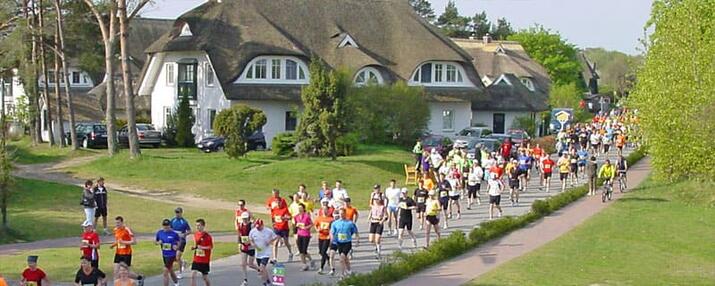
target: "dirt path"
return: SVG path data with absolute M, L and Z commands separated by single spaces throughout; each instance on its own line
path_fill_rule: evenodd
M 462 285 L 494 269 L 502 264 L 532 251 L 561 236 L 610 205 L 610 203 L 601 203 L 600 196 L 584 198 L 553 214 L 529 226 L 513 232 L 503 238 L 492 241 L 476 249 L 456 258 L 425 270 L 393 285 L 400 286 L 407 286 Z M 637 186 L 647 177 L 651 170 L 650 165 L 650 158 L 646 157 L 628 170 L 628 181 L 630 186 Z M 616 191 L 614 199 L 619 199 L 622 195 Z
M 124 185 L 119 182 L 112 181 L 110 177 L 105 185 L 112 191 L 122 193 L 130 196 L 172 204 L 179 206 L 189 206 L 193 207 L 211 209 L 234 210 L 236 205 L 234 202 L 204 198 L 184 193 L 161 190 L 148 190 Z M 84 179 L 74 177 L 71 173 L 67 172 L 66 168 L 82 165 L 91 162 L 104 155 L 94 155 L 75 158 L 55 163 L 31 164 L 17 164 L 13 174 L 18 177 L 72 185 L 82 186 Z M 264 206 L 250 204 L 247 206 L 258 213 L 266 213 Z

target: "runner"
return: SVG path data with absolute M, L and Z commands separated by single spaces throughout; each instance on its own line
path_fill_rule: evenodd
M 136 286 L 135 282 L 129 276 L 129 271 L 126 265 L 122 264 L 121 263 L 119 267 L 119 271 L 115 276 L 119 277 L 114 280 L 114 286 Z
M 118 273 L 119 264 L 122 263 L 126 265 L 129 272 L 129 277 L 138 279 L 138 285 L 143 285 L 143 276 L 131 272 L 132 258 L 132 245 L 137 244 L 133 233 L 130 228 L 125 225 L 124 219 L 121 215 L 114 218 L 116 227 L 114 229 L 115 242 L 111 244 L 110 249 L 115 249 L 114 266 L 114 273 Z
M 306 211 L 306 206 L 303 204 L 299 204 L 299 209 L 298 214 L 293 217 L 293 222 L 296 227 L 296 235 L 297 233 L 296 243 L 299 253 L 301 257 L 301 262 L 304 264 L 303 271 L 307 271 L 315 268 L 315 264 L 311 257 L 308 253 L 308 248 L 310 241 L 311 237 L 311 233 L 310 231 L 313 227 L 313 222 L 310 213 Z
M 351 203 L 351 199 L 346 197 L 345 202 L 345 208 L 344 206 L 346 217 L 347 219 L 352 221 L 356 224 L 358 223 L 359 215 L 357 208 L 353 207 Z M 331 214 L 331 216 L 335 216 L 333 215 Z
M 345 199 L 349 198 L 348 191 L 343 187 L 342 182 L 341 180 L 336 180 L 335 184 L 335 188 L 332 191 L 333 196 L 336 203 L 335 208 L 342 208 L 344 203 Z
M 588 149 L 582 148 L 577 152 L 579 173 L 581 173 L 581 176 L 584 177 L 586 176 L 585 171 L 588 160 L 590 156 L 590 155 L 587 150 Z
M 249 217 L 249 221 L 253 219 L 252 213 L 245 207 L 246 203 L 245 200 L 241 199 L 237 201 L 237 207 L 235 210 L 235 218 L 234 222 L 235 226 L 235 230 L 238 231 L 239 229 L 239 224 L 243 223 L 243 213 L 247 213 Z
M 27 261 L 28 267 L 22 272 L 21 277 L 20 285 L 31 286 L 42 286 L 44 282 L 46 286 L 51 284 L 45 272 L 37 266 L 38 256 L 28 256 Z
M 178 233 L 172 230 L 171 221 L 165 218 L 162 222 L 162 229 L 156 232 L 154 244 L 160 246 L 164 265 L 163 274 L 163 285 L 168 286 L 170 278 L 174 285 L 178 286 L 178 279 L 173 270 L 173 265 L 177 258 L 177 250 L 181 239 L 180 238 Z
M 381 190 L 381 185 L 379 184 L 375 184 L 369 198 L 368 206 L 372 206 L 377 200 L 380 200 L 384 202 L 386 201 L 386 197 L 384 193 Z
M 569 153 L 569 167 L 570 171 L 569 175 L 571 182 L 571 187 L 575 187 L 574 186 L 579 184 L 578 175 L 579 168 L 578 165 L 578 156 L 576 150 L 572 148 L 570 152 Z
M 99 256 L 100 240 L 98 234 L 95 232 L 93 224 L 83 224 L 84 231 L 81 237 L 80 249 L 82 254 L 82 257 L 86 257 L 90 259 L 91 265 L 95 268 L 99 268 Z
M 329 262 L 332 270 L 334 273 L 334 266 L 328 254 L 328 252 L 330 245 L 330 226 L 333 221 L 332 215 L 326 215 L 328 206 L 326 205 L 322 205 L 323 211 L 316 217 L 315 222 L 315 228 L 318 235 L 318 243 L 319 253 L 321 256 L 321 261 L 320 268 L 318 274 L 323 275 L 327 273 L 324 271 L 326 262 Z
M 250 268 L 259 271 L 259 269 L 254 262 L 256 253 L 249 236 L 253 226 L 252 225 L 250 213 L 245 211 L 240 214 L 240 220 L 237 224 L 236 228 L 238 237 L 239 248 L 241 253 L 241 266 L 244 277 L 243 281 L 241 285 L 246 286 L 248 285 L 248 273 L 247 268 Z
M 412 210 L 416 209 L 416 204 L 413 198 L 409 197 L 407 193 L 409 191 L 405 188 L 402 188 L 399 203 L 398 218 L 399 216 L 398 229 L 398 243 L 400 250 L 402 250 L 403 238 L 404 231 L 406 230 L 411 237 L 413 244 L 413 248 L 416 248 L 416 237 L 412 231 L 413 221 Z
M 94 226 L 97 226 L 99 217 L 103 218 L 102 219 L 103 235 L 109 235 L 107 227 L 108 203 L 108 194 L 107 190 L 105 186 L 105 181 L 103 177 L 101 177 L 96 181 L 97 185 L 93 188 L 94 197 L 96 204 L 96 208 L 94 216 Z
M 346 219 L 344 208 L 337 211 L 339 213 L 340 219 L 333 222 L 331 226 L 330 235 L 330 239 L 336 243 L 337 250 L 341 257 L 342 271 L 342 277 L 350 276 L 352 273 L 348 254 L 352 248 L 352 237 L 354 235 L 359 246 L 359 235 L 357 226 L 351 221 Z
M 332 197 L 332 191 L 328 186 L 328 185 L 327 181 L 322 181 L 321 183 L 321 187 L 318 192 L 318 200 L 322 201 L 325 198 L 331 199 Z
M 416 163 L 415 168 L 416 168 L 416 172 L 421 172 L 421 168 L 420 170 L 421 165 L 423 150 L 423 149 L 420 137 L 419 139 L 418 137 L 412 151 L 415 156 Z
M 306 212 L 310 213 L 313 211 L 314 207 L 313 200 L 309 193 L 306 190 L 306 185 L 301 183 L 300 185 L 299 183 L 298 191 L 296 192 L 297 198 L 298 203 L 303 203 L 306 207 Z
M 626 136 L 623 134 L 625 133 L 620 131 L 618 133 L 617 131 L 616 141 L 616 145 L 618 154 L 616 155 L 621 156 L 622 156 L 623 152 L 623 149 L 626 144 Z
M 587 164 L 586 169 L 589 192 L 588 195 L 591 196 L 595 195 L 596 191 L 596 187 L 598 172 L 598 167 L 597 160 L 595 156 L 591 156 L 591 157 Z
M 284 198 L 280 197 L 280 190 L 276 189 L 272 189 L 272 194 L 266 201 L 266 206 L 267 210 L 270 214 L 274 209 L 282 208 L 286 208 L 289 206 Z
M 534 164 L 536 168 L 537 171 L 541 173 L 541 165 L 542 159 L 545 154 L 544 150 L 539 146 L 541 145 L 537 143 L 532 149 L 532 155 L 534 160 Z
M 75 276 L 75 285 L 87 286 L 92 285 L 106 285 L 106 275 L 100 270 L 92 265 L 91 258 L 87 257 L 81 257 L 81 265 Z
M 559 170 L 560 179 L 561 185 L 561 192 L 564 192 L 566 188 L 566 185 L 569 174 L 571 170 L 570 166 L 571 166 L 569 155 L 565 152 L 559 159 L 557 163 Z
M 211 235 L 207 232 L 205 230 L 206 223 L 204 219 L 200 218 L 196 220 L 196 231 L 194 234 L 194 242 L 195 244 L 192 248 L 194 255 L 191 269 L 192 273 L 191 286 L 196 286 L 196 280 L 198 273 L 201 273 L 205 285 L 210 286 L 210 282 L 209 278 L 211 254 L 213 247 L 213 240 Z
M 388 235 L 391 236 L 397 235 L 398 223 L 398 219 L 397 215 L 398 211 L 398 204 L 400 197 L 401 189 L 396 187 L 396 182 L 393 178 L 389 183 L 389 187 L 385 191 L 385 195 L 387 200 L 388 220 Z
M 84 184 L 82 199 L 81 203 L 84 209 L 85 219 L 84 224 L 93 224 L 95 212 L 96 204 L 93 191 L 93 183 L 91 180 L 87 180 Z
M 442 166 L 444 162 L 442 155 L 438 152 L 436 148 L 432 148 L 431 151 L 430 157 L 432 170 L 432 176 L 435 178 L 439 178 L 439 170 Z
M 264 227 L 264 223 L 261 219 L 257 219 L 254 224 L 255 228 L 250 231 L 249 236 L 251 244 L 256 249 L 256 259 L 259 274 L 263 282 L 262 286 L 272 285 L 271 280 L 270 280 L 267 267 L 272 256 L 271 250 L 272 246 L 281 238 L 276 235 L 274 230 Z
M 8 286 L 7 282 L 6 281 L 0 272 L 0 286 Z
M 542 186 L 545 187 L 547 194 L 550 190 L 550 184 L 551 178 L 553 171 L 553 167 L 555 166 L 555 162 L 549 157 L 551 156 L 547 154 L 542 158 L 546 158 L 542 161 L 541 165 L 542 173 Z
M 333 214 L 335 209 L 330 205 L 330 201 L 325 198 L 322 200 L 321 201 L 321 207 L 318 211 L 318 215 L 323 215 L 333 217 Z
M 426 227 L 425 234 L 425 248 L 429 247 L 430 243 L 430 233 L 432 228 L 433 228 L 438 240 L 442 237 L 440 235 L 439 224 L 439 215 L 441 207 L 440 201 L 436 197 L 436 193 L 434 190 L 430 190 L 428 194 L 429 197 L 426 202 L 426 206 L 425 219 L 428 223 Z
M 177 247 L 176 256 L 176 263 L 179 265 L 177 273 L 175 274 L 178 279 L 183 279 L 183 273 L 186 267 L 187 263 L 182 258 L 187 242 L 186 238 L 192 231 L 189 223 L 183 216 L 183 210 L 180 206 L 175 209 L 175 217 L 170 221 L 172 230 L 176 232 L 179 236 L 180 240 Z
M 593 130 L 593 131 L 590 137 L 591 148 L 590 152 L 596 155 L 600 155 L 600 147 L 601 139 L 600 134 L 597 130 Z
M 517 160 L 512 160 L 505 169 L 507 174 L 509 187 L 510 187 L 510 194 L 509 196 L 512 206 L 518 206 L 519 193 L 520 177 L 520 172 L 518 166 Z
M 424 180 L 418 180 L 418 187 L 414 191 L 414 196 L 416 200 L 416 208 L 417 218 L 419 221 L 419 229 L 422 230 L 424 226 L 424 214 L 426 210 L 426 201 L 428 197 L 428 190 L 424 186 Z
M 467 198 L 467 209 L 470 211 L 476 197 L 477 204 L 481 205 L 480 195 L 481 181 L 483 177 L 483 170 L 476 160 L 475 160 L 469 173 L 467 179 L 467 191 L 468 189 Z M 418 211 L 419 209 L 419 203 L 418 205 Z M 418 216 L 419 218 L 419 211 Z
M 488 182 L 488 193 L 490 198 L 489 219 L 492 220 L 493 218 L 493 211 L 496 207 L 499 211 L 498 217 L 502 217 L 502 210 L 500 206 L 501 193 L 503 192 L 504 186 L 503 184 L 496 174 L 492 174 L 492 178 Z
M 376 259 L 380 259 L 381 251 L 381 238 L 384 228 L 384 224 L 387 219 L 388 214 L 383 200 L 376 199 L 371 206 L 371 208 L 368 219 L 370 223 L 368 241 L 375 245 L 375 249 Z
M 527 153 L 526 150 L 521 150 L 519 157 L 518 155 L 517 167 L 518 187 L 520 191 L 525 192 L 528 186 L 528 182 L 529 170 L 531 169 L 532 159 Z M 516 204 L 518 204 L 518 193 L 516 196 Z
M 424 188 L 429 191 L 430 190 L 434 190 L 435 186 L 435 182 L 434 181 L 430 176 L 430 174 L 424 174 L 422 180 L 424 184 Z
M 444 223 L 443 228 L 446 229 L 448 228 L 448 219 L 447 210 L 449 206 L 450 199 L 449 196 L 449 191 L 452 189 L 448 181 L 442 178 L 440 181 L 438 188 L 439 196 L 439 202 L 442 209 L 443 219 L 444 217 Z
M 462 176 L 458 167 L 456 163 L 453 163 L 451 168 L 448 174 L 447 179 L 449 181 L 451 188 L 448 192 L 449 198 L 449 202 L 448 213 L 450 220 L 452 217 L 452 211 L 456 205 L 457 219 L 461 219 L 461 207 L 460 203 L 462 188 Z
M 621 155 L 619 155 L 618 158 L 616 165 L 617 176 L 623 180 L 623 185 L 621 190 L 619 191 L 624 192 L 627 188 L 627 178 L 626 174 L 628 169 L 628 164 L 626 159 Z
M 283 204 L 283 207 L 280 207 L 271 209 L 271 218 L 273 225 L 273 230 L 280 239 L 275 242 L 273 246 L 273 257 L 271 261 L 274 265 L 277 261 L 278 253 L 278 249 L 282 240 L 289 252 L 288 261 L 292 261 L 293 255 L 289 237 L 289 222 L 291 219 L 287 206 Z M 276 190 L 274 190 L 274 194 L 277 194 Z

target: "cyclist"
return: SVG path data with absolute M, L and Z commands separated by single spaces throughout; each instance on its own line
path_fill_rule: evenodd
M 599 178 L 605 179 L 604 184 L 604 186 L 609 186 L 612 188 L 613 179 L 615 178 L 615 168 L 610 162 L 610 160 L 606 160 L 604 164 L 599 171 Z M 606 191 L 606 189 L 603 190 Z
M 622 183 L 622 187 L 620 191 L 623 192 L 627 187 L 627 180 L 626 173 L 628 169 L 628 167 L 627 160 L 621 155 L 620 155 L 616 164 L 617 175 L 620 181 L 621 179 Z

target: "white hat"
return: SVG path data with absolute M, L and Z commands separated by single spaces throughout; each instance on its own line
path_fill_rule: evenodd
M 401 189 L 402 194 L 403 193 L 407 193 L 408 191 L 408 189 L 404 187 Z
M 249 212 L 245 211 L 247 212 L 243 212 L 240 217 L 243 219 L 251 218 L 250 217 L 250 216 Z

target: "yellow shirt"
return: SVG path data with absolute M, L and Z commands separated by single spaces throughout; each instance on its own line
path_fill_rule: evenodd
M 558 162 L 559 169 L 560 173 L 569 173 L 570 171 L 570 163 L 568 159 L 565 159 L 561 158 Z
M 429 198 L 426 202 L 426 215 L 431 216 L 436 216 L 438 215 L 441 208 L 438 200 Z
M 300 205 L 298 202 L 294 202 L 289 205 L 288 210 L 291 216 L 293 217 L 299 213 L 299 209 Z

